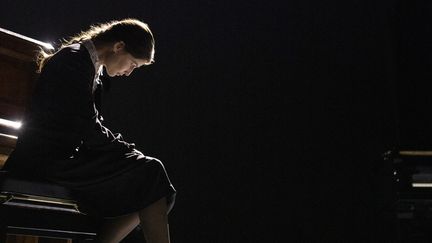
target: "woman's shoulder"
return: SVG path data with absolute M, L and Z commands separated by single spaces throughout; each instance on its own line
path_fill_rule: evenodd
M 83 71 L 87 70 L 90 72 L 94 72 L 94 68 L 93 63 L 87 50 L 82 44 L 76 43 L 62 48 L 55 53 L 47 62 L 47 66 L 56 66 L 75 69 L 78 68 Z
M 61 61 L 61 60 L 66 61 L 72 61 L 87 62 L 87 64 L 92 64 L 90 56 L 87 50 L 83 45 L 79 43 L 76 43 L 71 45 L 63 47 L 55 53 L 51 59 Z

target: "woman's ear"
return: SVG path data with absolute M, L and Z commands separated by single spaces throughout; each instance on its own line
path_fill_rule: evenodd
M 118 53 L 116 52 L 121 51 L 124 49 L 125 45 L 126 44 L 122 41 L 117 41 L 119 42 L 115 42 L 113 46 L 113 49 L 114 53 Z

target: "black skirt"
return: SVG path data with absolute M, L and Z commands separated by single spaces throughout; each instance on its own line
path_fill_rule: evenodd
M 108 152 L 104 153 L 81 152 L 69 160 L 70 169 L 64 171 L 59 176 L 48 176 L 47 179 L 54 183 L 61 185 L 70 189 L 79 202 L 79 207 L 81 211 L 89 215 L 105 217 L 114 217 L 129 214 L 138 211 L 166 196 L 168 213 L 174 205 L 176 192 L 170 181 L 164 166 L 162 162 L 155 158 L 143 155 L 140 151 L 133 149 L 131 152 L 121 154 Z M 81 166 L 74 167 L 74 164 Z M 75 172 L 73 168 L 78 169 Z M 56 173 L 50 173 L 52 175 Z

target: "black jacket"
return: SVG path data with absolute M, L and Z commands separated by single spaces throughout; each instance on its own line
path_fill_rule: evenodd
M 10 156 L 3 169 L 18 174 L 26 174 L 41 177 L 54 177 L 58 178 L 76 176 L 90 170 L 99 170 L 104 173 L 103 165 L 98 163 L 88 164 L 84 157 L 88 155 L 95 156 L 99 154 L 109 154 L 114 157 L 122 155 L 133 149 L 135 145 L 124 142 L 120 134 L 114 134 L 102 125 L 98 111 L 95 105 L 95 100 L 92 88 L 95 73 L 95 69 L 87 50 L 82 44 L 75 44 L 62 49 L 49 59 L 44 67 L 36 85 L 31 104 L 26 113 L 17 143 L 16 148 Z

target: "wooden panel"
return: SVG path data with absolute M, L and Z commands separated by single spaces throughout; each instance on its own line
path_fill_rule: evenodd
M 48 238 L 32 236 L 22 235 L 8 235 L 7 238 L 7 242 L 5 243 L 72 243 L 72 240 L 68 239 L 62 239 Z
M 0 28 L 0 118 L 18 122 L 22 121 L 25 110 L 31 98 L 38 75 L 36 72 L 37 67 L 35 61 L 37 53 L 41 48 L 50 49 L 48 44 L 32 39 L 4 29 Z M 0 124 L 0 167 L 2 167 L 9 154 L 15 147 L 18 130 L 5 127 Z
M 40 238 L 38 243 L 72 243 L 72 240 L 66 239 L 62 239 L 46 238 L 41 238 L 43 237 Z
M 2 168 L 6 160 L 15 147 L 17 139 L 12 136 L 3 134 L 4 133 L 0 133 L 0 168 Z
M 7 242 L 5 243 L 41 243 L 39 242 L 38 241 L 38 237 L 32 236 L 14 235 L 8 235 L 7 238 Z
M 13 34 L 5 30 L 0 29 L 0 118 L 11 120 L 20 120 L 29 101 L 38 75 L 36 72 L 37 67 L 35 61 L 36 55 L 41 46 L 34 42 L 32 42 Z
M 0 55 L 0 117 L 10 120 L 16 120 L 21 119 L 24 109 L 28 102 L 31 96 L 37 75 L 35 72 L 36 67 L 35 67 L 34 63 L 25 63 L 15 60 L 11 60 L 7 57 L 4 57 Z
M 4 154 L 0 154 L 0 169 L 3 168 L 4 165 L 8 157 L 8 155 Z

